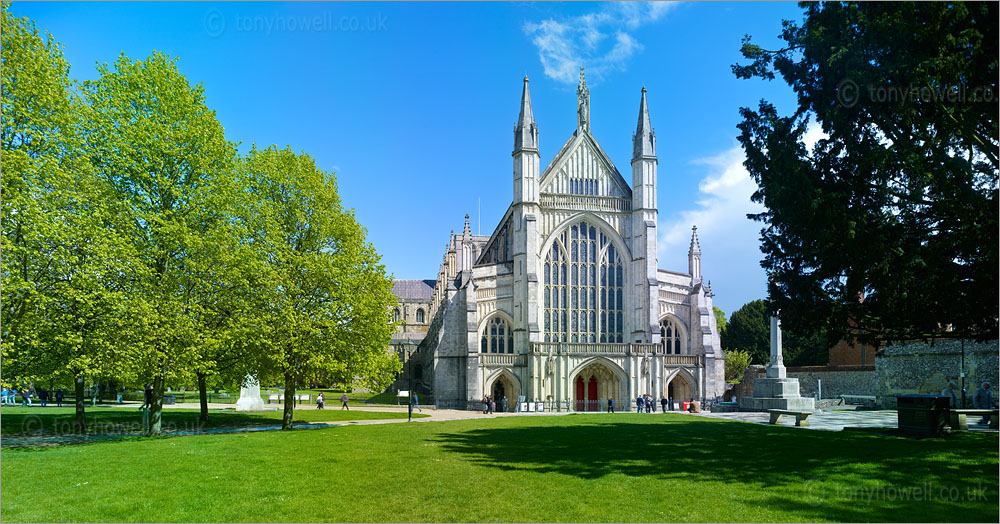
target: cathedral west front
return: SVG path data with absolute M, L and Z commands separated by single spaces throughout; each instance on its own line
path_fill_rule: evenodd
M 541 169 L 538 130 L 533 118 L 528 79 L 524 78 L 519 115 L 514 135 L 511 205 L 491 235 L 471 235 L 467 215 L 463 232 L 451 234 L 436 280 L 397 280 L 393 289 L 400 301 L 392 316 L 401 323 L 392 343 L 405 365 L 395 388 L 407 390 L 412 379 L 416 391 L 431 395 L 440 407 L 476 409 L 485 395 L 508 400 L 512 411 L 519 396 L 555 411 L 604 411 L 611 396 L 620 410 L 641 394 L 670 397 L 677 401 L 714 399 L 724 392 L 724 360 L 712 305 L 712 290 L 703 279 L 697 230 L 693 228 L 686 273 L 657 268 L 657 170 L 656 139 L 643 87 L 633 142 L 630 183 L 616 168 L 594 137 L 590 119 L 590 94 L 582 69 L 577 94 L 577 128 L 545 168 Z

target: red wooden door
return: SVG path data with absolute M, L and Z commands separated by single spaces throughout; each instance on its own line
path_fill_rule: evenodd
M 582 377 L 578 376 L 576 383 L 576 411 L 584 411 L 585 409 L 584 382 Z
M 598 411 L 599 409 L 597 394 L 597 382 L 596 377 L 592 376 L 589 381 L 588 388 L 588 393 L 587 397 L 588 403 L 588 411 Z

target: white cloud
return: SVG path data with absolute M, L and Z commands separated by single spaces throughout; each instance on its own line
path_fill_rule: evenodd
M 581 65 L 586 67 L 588 73 L 598 78 L 611 71 L 625 69 L 628 59 L 643 48 L 631 33 L 643 25 L 657 21 L 678 4 L 674 2 L 617 2 L 603 6 L 600 11 L 562 20 L 551 19 L 525 23 L 523 30 L 537 48 L 546 76 L 571 85 L 578 80 L 578 70 Z
M 759 263 L 763 256 L 759 248 L 760 231 L 765 224 L 748 219 L 746 215 L 763 212 L 765 206 L 751 201 L 752 195 L 758 187 L 743 165 L 745 154 L 740 145 L 735 146 L 714 156 L 693 160 L 692 164 L 705 167 L 706 173 L 699 184 L 696 200 L 691 208 L 683 210 L 661 222 L 658 243 L 659 267 L 687 272 L 687 254 L 689 250 L 692 226 L 697 225 L 702 252 L 702 272 L 705 279 L 713 280 L 713 290 L 717 295 L 715 303 L 730 313 L 747 301 L 765 297 L 766 276 Z M 817 141 L 827 137 L 818 125 L 811 123 L 803 137 L 803 142 L 810 151 Z M 660 209 L 667 209 L 661 200 Z
M 741 244 L 749 246 L 753 251 L 757 251 L 757 233 L 760 227 L 745 217 L 749 213 L 760 213 L 764 206 L 751 202 L 750 197 L 757 187 L 743 165 L 745 156 L 740 146 L 734 147 L 715 156 L 695 160 L 693 164 L 706 166 L 708 173 L 699 184 L 699 193 L 695 208 L 681 211 L 673 221 L 662 226 L 659 242 L 660 257 L 668 259 L 675 258 L 677 253 L 687 254 L 692 226 L 697 225 L 700 237 L 710 237 L 713 242 L 723 242 L 727 245 Z

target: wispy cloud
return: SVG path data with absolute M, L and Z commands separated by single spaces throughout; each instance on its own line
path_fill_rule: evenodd
M 673 215 L 660 225 L 658 244 L 659 265 L 663 268 L 685 271 L 692 226 L 697 225 L 703 253 L 702 270 L 705 278 L 713 280 L 713 288 L 732 309 L 751 300 L 764 297 L 766 277 L 758 262 L 764 257 L 759 248 L 761 223 L 748 219 L 747 214 L 761 213 L 765 207 L 749 200 L 758 187 L 744 166 L 745 154 L 739 144 L 716 155 L 691 161 L 693 165 L 705 167 L 705 174 L 698 185 L 698 195 L 694 205 Z M 813 123 L 807 129 L 802 141 L 810 151 L 819 139 L 826 137 L 819 126 Z
M 581 65 L 586 66 L 588 73 L 598 78 L 611 71 L 624 70 L 630 57 L 643 49 L 632 33 L 643 25 L 655 22 L 676 6 L 676 2 L 616 2 L 602 6 L 598 11 L 570 18 L 558 20 L 552 18 L 538 22 L 525 22 L 523 30 L 537 48 L 546 76 L 558 81 L 571 84 L 576 82 L 578 69 Z

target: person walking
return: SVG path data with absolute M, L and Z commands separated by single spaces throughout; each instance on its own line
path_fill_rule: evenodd
M 141 410 L 150 408 L 151 407 L 153 392 L 153 388 L 151 384 L 147 383 L 143 391 L 144 395 L 144 402 L 139 409 Z
M 345 392 L 341 397 L 340 399 L 342 403 L 342 410 L 346 409 L 349 410 L 348 399 L 346 392 Z
M 975 392 L 973 399 L 973 407 L 977 409 L 991 409 L 995 407 L 990 390 L 991 386 L 988 381 L 982 383 L 981 387 Z M 991 414 L 987 414 L 978 422 L 981 424 L 990 424 L 991 420 Z
M 60 388 L 61 389 L 57 389 L 55 395 L 55 399 L 57 403 L 57 407 L 61 407 L 64 397 L 64 393 L 62 389 Z
M 608 412 L 611 413 L 615 413 L 614 401 L 613 397 L 609 396 L 607 401 L 608 407 Z
M 414 391 L 412 399 L 413 408 L 418 410 L 422 412 L 422 410 L 419 405 L 419 401 L 418 396 Z
M 954 409 L 958 407 L 958 400 L 956 392 L 957 385 L 953 381 L 949 381 L 947 387 L 942 391 L 941 395 L 947 397 L 949 400 L 949 408 Z
M 668 401 L 665 395 L 661 395 L 661 401 L 660 399 L 661 408 L 662 413 L 666 413 L 668 409 L 667 408 Z
M 506 396 L 503 396 L 502 399 L 501 408 L 501 412 L 508 412 L 508 401 Z
M 320 410 L 324 409 L 325 398 L 323 393 L 321 391 L 317 396 L 317 409 L 321 409 Z
M 2 389 L 0 389 L 0 398 L 2 398 L 2 401 L 0 401 L 0 405 L 7 405 L 8 401 L 8 390 L 6 387 L 2 387 Z
M 651 396 L 647 394 L 645 397 L 645 409 L 647 414 L 652 412 L 651 411 L 652 401 Z
M 41 407 L 46 407 L 49 395 L 49 391 L 43 388 L 39 390 L 38 395 Z
M 489 410 L 489 397 L 484 395 L 482 402 L 483 406 L 482 405 L 483 414 L 488 414 Z
M 636 405 L 637 413 L 642 413 L 644 402 L 642 395 L 638 395 L 636 399 Z
M 495 399 L 491 397 L 490 400 L 490 413 L 493 414 L 496 412 L 496 403 Z
M 21 393 L 22 395 L 22 400 L 21 407 L 32 407 L 31 400 L 31 394 L 29 388 L 24 388 Z

